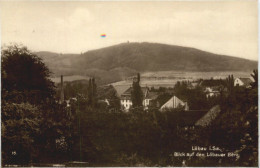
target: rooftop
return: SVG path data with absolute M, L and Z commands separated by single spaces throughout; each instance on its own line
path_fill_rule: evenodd
M 195 125 L 198 126 L 205 126 L 209 125 L 212 121 L 213 120 L 217 117 L 221 110 L 220 111 L 220 107 L 221 106 L 217 105 L 213 107 L 204 115 L 204 116 L 197 121 Z
M 246 86 L 249 85 L 250 85 L 250 83 L 254 82 L 250 79 L 252 78 L 239 78 Z
M 131 92 L 133 91 L 133 87 L 128 88 L 125 92 L 124 92 L 120 95 L 122 96 L 131 96 Z M 147 95 L 145 95 L 148 90 L 148 88 L 146 87 L 141 87 L 142 92 L 145 97 Z
M 159 93 L 157 92 L 148 92 L 147 96 L 145 97 L 148 99 L 152 99 L 152 100 L 156 99 L 159 95 Z

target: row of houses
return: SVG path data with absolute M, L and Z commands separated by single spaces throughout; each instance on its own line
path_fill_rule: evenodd
M 149 91 L 149 88 L 147 87 L 141 87 L 141 88 L 143 95 L 143 105 L 144 109 L 148 109 L 150 107 L 159 107 L 160 110 L 162 110 L 174 108 L 179 108 L 183 107 L 185 110 L 189 110 L 188 103 L 182 100 L 175 96 L 173 96 L 165 103 L 161 105 L 157 103 L 159 102 L 154 100 L 158 99 L 159 93 L 154 91 Z M 125 111 L 129 111 L 132 105 L 131 93 L 133 90 L 132 86 L 131 88 L 130 86 L 120 97 L 120 102 L 122 107 Z
M 180 120 L 179 125 L 184 128 L 188 127 L 201 126 L 206 126 L 220 113 L 220 109 L 219 105 L 212 107 L 209 111 L 205 110 L 190 110 L 187 102 L 179 98 L 173 93 L 171 89 L 161 91 L 150 89 L 147 87 L 141 87 L 143 95 L 143 106 L 145 110 L 149 109 L 151 107 L 157 107 L 162 112 L 168 109 L 184 108 L 184 111 L 181 111 L 181 115 L 179 116 L 178 120 Z M 194 87 L 194 84 L 202 86 L 208 98 L 209 97 L 216 96 L 220 94 L 220 86 L 224 85 L 223 80 L 216 80 L 210 79 L 208 80 L 204 80 L 197 83 L 197 84 L 193 82 L 190 87 Z M 128 112 L 132 105 L 132 101 L 131 94 L 134 88 L 130 87 L 120 95 L 119 94 L 121 107 L 124 111 Z M 234 81 L 234 86 L 242 86 L 248 88 L 253 81 L 251 78 L 236 78 Z M 63 77 L 61 77 L 61 91 L 60 102 L 66 102 L 69 108 L 71 101 L 76 101 L 76 98 L 72 98 L 69 100 L 64 100 Z M 162 92 L 167 94 L 172 95 L 163 101 L 159 101 L 162 99 L 160 96 Z M 108 105 L 110 104 L 109 99 L 99 100 Z M 224 91 L 226 90 L 221 90 Z
M 207 80 L 205 80 L 201 81 L 200 85 L 204 87 L 204 91 L 206 94 L 207 98 L 220 95 L 220 92 L 227 92 L 227 88 L 223 87 L 224 85 L 225 87 L 224 81 L 220 79 L 215 80 L 211 79 Z M 234 81 L 234 86 L 238 86 L 242 87 L 249 88 L 251 87 L 251 83 L 255 81 L 251 78 L 236 78 Z
M 141 88 L 143 95 L 143 105 L 144 109 L 148 109 L 150 107 L 156 107 L 160 109 L 162 111 L 166 109 L 171 109 L 183 107 L 186 111 L 189 110 L 188 102 L 182 100 L 175 95 L 174 95 L 167 100 L 164 104 L 157 104 L 159 103 L 155 101 L 158 97 L 159 93 L 154 91 L 150 91 L 148 87 L 143 87 Z M 203 80 L 199 83 L 195 83 L 203 87 L 207 98 L 220 95 L 220 92 L 225 92 L 227 91 L 225 87 L 221 87 L 225 85 L 223 80 L 219 79 L 210 79 L 208 80 Z M 132 86 L 131 88 L 130 86 L 127 90 L 120 95 L 120 101 L 122 108 L 126 111 L 128 111 L 131 107 L 132 106 L 131 93 L 133 90 Z M 254 80 L 250 78 L 236 78 L 234 81 L 234 86 L 242 86 L 248 88 L 252 85 L 250 85 L 253 81 Z
M 162 111 L 165 109 L 179 108 L 181 107 L 185 109 L 186 111 L 189 110 L 188 102 L 182 100 L 172 93 L 169 94 L 173 95 L 170 97 L 162 103 L 157 100 L 157 99 L 160 94 L 160 92 L 153 90 L 155 89 L 150 89 L 147 87 L 143 87 L 141 88 L 143 95 L 143 105 L 144 109 L 147 109 L 151 107 L 156 107 L 160 109 Z M 192 87 L 196 87 L 194 86 L 199 85 L 203 87 L 207 97 L 217 96 L 220 95 L 220 92 L 225 92 L 227 91 L 225 87 L 221 87 L 225 85 L 223 80 L 219 79 L 209 79 L 207 80 L 203 80 L 199 82 L 193 81 L 194 82 L 189 82 L 189 88 Z M 125 91 L 120 94 L 122 95 L 118 95 L 120 99 L 120 103 L 123 110 L 127 111 L 131 108 L 132 104 L 131 93 L 133 89 L 134 88 L 130 87 Z M 236 78 L 234 81 L 234 86 L 243 86 L 250 89 L 251 85 L 249 85 L 253 82 L 253 78 Z M 63 77 L 62 75 L 61 77 L 61 89 L 60 102 L 64 102 Z M 172 92 L 172 90 L 167 89 L 163 92 Z M 109 101 L 106 99 L 105 103 L 109 105 Z M 69 100 L 66 100 L 67 104 L 69 105 Z

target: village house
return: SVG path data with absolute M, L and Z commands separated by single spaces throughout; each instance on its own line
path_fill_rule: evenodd
M 151 104 L 151 101 L 157 98 L 158 97 L 158 93 L 150 91 L 148 87 L 141 87 L 141 88 L 143 95 L 143 104 L 142 102 L 144 109 L 148 109 Z M 131 86 L 130 88 L 125 91 L 125 92 L 121 94 L 120 99 L 121 106 L 122 106 L 124 110 L 128 111 L 132 105 L 131 93 L 133 90 L 133 89 Z
M 124 110 L 128 111 L 132 105 L 131 93 L 133 90 L 133 89 L 131 86 L 130 88 L 126 90 L 123 94 L 121 94 L 120 100 L 121 106 L 122 106 Z M 144 97 L 145 98 L 148 91 L 148 88 L 146 87 L 141 87 L 142 92 Z M 143 103 L 144 104 L 148 104 L 149 102 L 149 101 L 147 102 L 144 98 Z
M 172 97 L 164 104 L 160 107 L 160 111 L 163 111 L 167 109 L 172 109 L 179 108 L 183 107 L 185 111 L 189 110 L 188 103 L 184 101 L 183 101 L 177 97 L 175 96 Z
M 221 89 L 223 92 L 224 87 L 225 83 L 224 85 L 224 80 L 220 79 L 205 79 L 207 80 L 203 80 L 200 82 L 200 86 L 202 86 L 206 95 L 207 98 L 220 95 Z
M 234 81 L 234 86 L 243 86 L 247 88 L 250 88 L 252 86 L 250 84 L 254 81 L 250 78 L 236 78 Z
M 151 108 L 152 102 L 153 100 L 158 99 L 156 98 L 160 95 L 159 94 L 158 92 L 148 91 L 148 92 L 145 98 L 144 99 L 143 105 L 145 110 L 147 110 L 150 106 Z
M 204 91 L 205 91 L 206 95 L 207 98 L 220 95 L 220 92 L 218 88 L 214 87 L 206 87 Z

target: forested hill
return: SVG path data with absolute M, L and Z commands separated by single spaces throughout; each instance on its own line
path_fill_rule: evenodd
M 250 71 L 253 69 L 257 68 L 257 61 L 253 61 L 229 56 L 214 54 L 193 48 L 170 45 L 154 43 L 124 43 L 108 47 L 90 51 L 80 54 L 59 54 L 47 52 L 41 52 L 35 53 L 41 56 L 54 73 L 73 74 L 77 75 L 82 74 L 86 75 L 93 74 L 98 74 L 113 71 L 114 75 L 120 74 L 126 76 L 134 72 L 155 71 L 171 70 L 192 71 Z
M 140 71 L 148 71 L 171 70 L 180 70 L 209 71 L 232 70 L 250 70 L 257 67 L 257 62 L 239 58 L 215 54 L 207 52 L 192 48 L 170 45 L 161 44 L 153 43 L 124 43 L 118 45 L 91 51 L 85 53 L 76 60 L 77 65 L 83 68 L 97 68 L 109 70 L 114 68 L 121 67 L 126 67 Z

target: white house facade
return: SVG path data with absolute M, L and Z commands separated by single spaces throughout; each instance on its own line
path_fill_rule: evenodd
M 131 107 L 133 104 L 132 105 L 131 93 L 133 89 L 131 86 L 130 88 L 125 91 L 121 96 L 120 99 L 121 107 L 126 111 L 128 111 Z M 157 97 L 158 95 L 153 92 L 149 92 L 149 91 L 148 87 L 143 87 L 141 88 L 143 95 L 144 98 L 142 104 L 144 108 L 145 109 L 149 109 L 147 108 L 151 105 L 151 101 Z
M 121 99 L 121 107 L 122 105 L 124 109 L 128 111 L 132 105 L 132 100 L 130 99 Z
M 215 88 L 210 87 L 206 87 L 205 89 L 206 97 L 209 98 L 211 97 L 220 95 L 220 92 Z
M 234 86 L 243 86 L 248 88 L 252 86 L 250 84 L 254 81 L 250 78 L 236 78 L 234 81 Z

